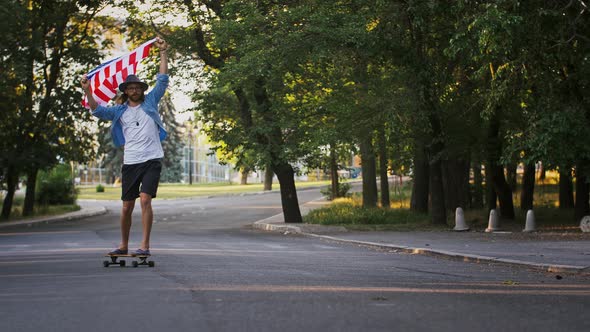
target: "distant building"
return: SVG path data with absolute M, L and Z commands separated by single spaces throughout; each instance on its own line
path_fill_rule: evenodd
M 203 183 L 236 182 L 231 178 L 239 172 L 233 171 L 233 165 L 229 164 L 224 165 L 220 165 L 219 160 L 215 154 L 211 149 L 208 138 L 200 131 L 198 127 L 193 127 L 190 120 L 183 125 L 183 150 L 181 163 L 183 168 L 183 183 Z

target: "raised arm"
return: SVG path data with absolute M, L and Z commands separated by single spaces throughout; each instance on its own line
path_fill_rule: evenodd
M 163 39 L 159 37 L 158 36 L 155 43 L 158 48 L 159 48 L 160 52 L 160 62 L 159 73 L 162 74 L 167 74 L 168 72 L 168 59 L 167 52 L 168 46 L 167 42 Z
M 81 86 L 87 98 L 89 106 L 90 106 L 90 110 L 93 111 L 98 107 L 98 104 L 94 98 L 90 87 L 90 82 L 88 79 L 86 75 L 84 75 L 81 80 Z

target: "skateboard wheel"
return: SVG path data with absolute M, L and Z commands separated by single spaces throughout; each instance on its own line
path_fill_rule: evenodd
M 126 261 L 125 260 L 121 260 L 120 263 L 119 263 L 121 267 L 125 267 L 126 265 Z
M 154 261 L 149 261 L 148 264 L 149 267 L 154 267 L 155 265 Z
M 138 262 L 137 261 L 133 261 L 132 264 L 133 267 L 138 267 Z
M 103 261 L 103 265 L 104 267 L 108 267 L 109 265 L 109 261 L 105 261 L 107 260 Z

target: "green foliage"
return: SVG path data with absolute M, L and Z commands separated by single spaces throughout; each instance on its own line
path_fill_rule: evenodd
M 7 184 L 9 179 L 17 178 L 21 174 L 35 175 L 39 169 L 48 169 L 59 162 L 68 161 L 83 162 L 91 158 L 94 153 L 92 131 L 84 125 L 90 118 L 90 113 L 82 109 L 80 103 L 82 97 L 78 79 L 86 68 L 97 64 L 100 59 L 97 35 L 103 34 L 105 26 L 110 28 L 112 21 L 96 18 L 96 11 L 104 5 L 104 1 L 34 1 L 8 1 L 0 12 L 0 24 L 5 32 L 0 37 L 1 74 L 0 81 L 0 151 L 0 165 L 1 181 Z M 32 208 L 35 186 L 28 187 L 24 213 L 30 213 Z M 109 39 L 103 41 L 103 46 L 109 46 Z
M 175 120 L 176 110 L 168 94 L 160 101 L 159 109 L 163 122 L 168 133 L 167 139 L 162 142 L 164 157 L 162 164 L 161 182 L 170 183 L 179 183 L 182 179 L 182 167 L 181 163 L 182 155 L 182 151 L 184 144 L 179 127 L 181 126 Z
M 351 188 L 351 184 L 346 182 L 340 182 L 338 185 L 338 192 L 337 197 L 350 197 L 351 195 L 349 192 Z M 321 189 L 320 188 L 320 193 L 329 199 L 330 198 L 332 197 L 332 186 L 328 186 Z
M 577 160 L 588 159 L 588 137 L 580 130 L 587 121 L 578 121 L 587 117 L 582 110 L 588 108 L 588 100 L 581 97 L 580 92 L 588 89 L 588 80 L 581 79 L 590 68 L 587 56 L 590 52 L 589 40 L 575 31 L 588 31 L 588 13 L 580 1 L 564 2 L 550 2 L 536 1 L 520 2 L 496 0 L 475 5 L 464 3 L 457 7 L 462 14 L 457 22 L 457 28 L 449 46 L 445 51 L 448 56 L 459 59 L 466 64 L 464 73 L 473 87 L 472 95 L 481 106 L 481 118 L 486 121 L 492 116 L 500 116 L 504 149 L 501 156 L 495 156 L 505 164 L 519 160 L 526 162 L 541 160 L 554 166 L 575 164 Z
M 98 144 L 97 155 L 100 161 L 100 167 L 105 168 L 106 183 L 114 183 L 116 179 L 121 177 L 121 166 L 124 160 L 123 147 L 115 147 L 111 135 L 111 129 L 110 131 L 111 122 L 100 120 L 98 122 Z
M 135 1 L 120 2 L 127 12 L 126 29 L 133 42 L 143 41 L 155 31 L 162 32 L 173 47 L 178 79 L 195 81 L 195 119 L 199 119 L 219 152 L 244 168 L 276 162 L 302 162 L 321 167 L 327 146 L 353 147 L 383 125 L 391 159 L 389 166 L 397 174 L 410 173 L 416 151 L 427 156 L 429 163 L 456 159 L 510 164 L 543 160 L 545 165 L 582 169 L 585 160 L 590 160 L 590 137 L 586 134 L 590 118 L 590 71 L 589 12 L 582 1 L 464 1 L 411 0 L 405 1 L 325 1 L 303 0 L 283 2 L 244 0 L 197 1 L 153 1 L 150 9 L 143 12 Z M 34 164 L 48 165 L 60 158 L 71 158 L 91 149 L 78 140 L 77 121 L 87 115 L 71 115 L 76 97 L 68 74 L 54 82 L 48 94 L 31 96 L 18 89 L 23 81 L 41 86 L 23 91 L 43 91 L 41 73 L 30 76 L 31 68 L 51 68 L 53 59 L 42 59 L 44 45 L 59 45 L 51 34 L 46 44 L 23 43 L 22 47 L 2 49 L 2 73 L 9 73 L 0 78 L 0 120 L 0 149 L 7 152 L 0 158 L 3 179 L 7 167 Z M 60 6 L 41 8 L 53 2 L 36 2 L 32 13 L 16 2 L 10 2 L 1 22 L 6 28 L 2 45 L 15 45 L 25 35 L 32 18 L 37 18 L 46 31 L 58 32 Z M 90 62 L 92 38 L 81 38 L 79 44 L 65 41 L 65 60 L 64 65 Z M 81 29 L 85 11 L 81 11 L 66 28 Z M 490 139 L 487 129 L 497 122 L 500 129 Z M 46 21 L 40 9 L 55 9 Z M 173 25 L 178 16 L 187 20 L 184 26 Z M 35 104 L 42 105 L 41 112 L 30 112 Z M 21 50 L 33 50 L 30 57 L 22 56 Z M 498 150 L 487 149 L 491 139 Z M 109 25 L 109 19 L 101 19 L 100 25 Z M 22 62 L 34 58 L 34 64 Z
M 42 205 L 75 204 L 77 193 L 72 176 L 70 165 L 60 164 L 49 171 L 43 171 L 39 173 L 36 187 L 37 194 L 36 198 L 38 203 Z
M 99 193 L 103 193 L 105 192 L 105 188 L 102 184 L 98 184 L 95 189 L 96 189 L 96 192 Z

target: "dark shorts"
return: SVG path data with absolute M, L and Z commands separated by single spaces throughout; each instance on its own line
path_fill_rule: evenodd
M 130 165 L 122 165 L 122 195 L 121 199 L 124 201 L 131 201 L 136 199 L 140 196 L 140 192 L 148 194 L 154 199 L 156 196 L 162 165 L 160 159 L 156 159 L 152 160 L 149 160 L 143 163 Z

